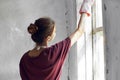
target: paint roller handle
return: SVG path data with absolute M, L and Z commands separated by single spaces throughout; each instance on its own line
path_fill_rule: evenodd
M 94 2 L 94 0 L 84 0 L 82 4 L 79 12 L 80 14 L 85 13 L 89 16 L 91 15 L 91 7 L 93 6 Z

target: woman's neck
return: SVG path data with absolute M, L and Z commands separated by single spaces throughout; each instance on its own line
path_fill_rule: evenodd
M 36 46 L 47 46 L 47 42 L 46 42 L 39 44 L 37 42 Z
M 35 49 L 39 50 L 41 48 L 46 48 L 47 47 L 47 43 L 44 43 L 40 44 L 36 44 Z

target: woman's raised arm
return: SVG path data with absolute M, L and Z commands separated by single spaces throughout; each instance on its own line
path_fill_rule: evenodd
M 84 25 L 87 15 L 86 13 L 82 13 L 78 23 L 78 25 L 76 29 L 73 33 L 71 33 L 69 37 L 71 40 L 71 46 L 79 39 L 84 32 Z

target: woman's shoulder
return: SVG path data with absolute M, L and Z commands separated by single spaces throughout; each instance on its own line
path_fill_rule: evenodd
M 27 56 L 30 51 L 29 49 L 28 51 L 27 51 L 22 55 L 21 59 L 23 59 Z

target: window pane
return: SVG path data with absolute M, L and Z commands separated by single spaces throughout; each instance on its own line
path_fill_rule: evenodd
M 96 0 L 96 6 L 95 4 L 96 11 L 95 9 L 96 19 L 96 28 L 101 27 L 103 26 L 102 17 L 102 0 Z
M 102 35 L 103 31 L 100 32 L 96 33 L 94 36 L 94 60 L 93 58 L 94 62 L 94 80 L 105 80 L 104 77 L 104 45 L 103 40 L 104 42 L 103 37 L 103 33 Z
M 94 31 L 96 31 L 93 36 L 93 52 L 94 50 L 93 57 L 93 67 L 94 71 L 93 69 L 94 80 L 105 80 L 104 77 L 105 79 L 104 70 L 104 65 L 105 67 L 104 60 L 104 44 L 103 40 L 104 42 L 103 31 L 101 31 L 97 30 L 101 28 L 99 27 L 103 27 L 102 14 L 102 0 L 96 0 L 95 5 L 93 8 L 93 14 L 94 12 L 93 16 L 94 14 L 93 19 L 94 17 L 93 22 L 93 27 Z

